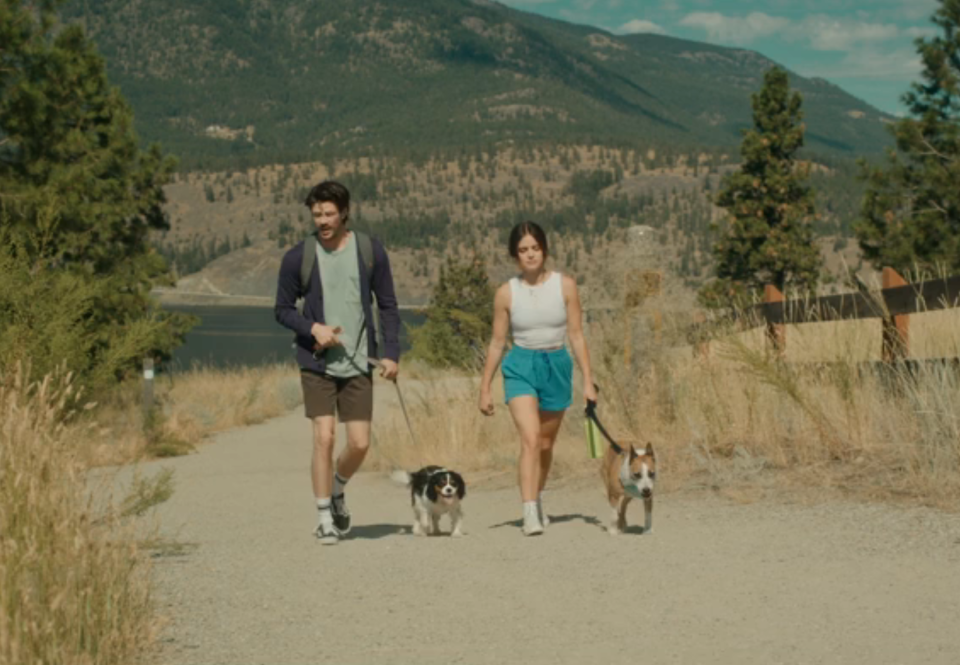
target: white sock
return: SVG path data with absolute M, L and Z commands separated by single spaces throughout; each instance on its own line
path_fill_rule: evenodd
M 537 501 L 529 501 L 527 502 L 523 502 L 523 514 L 525 518 L 532 517 L 539 521 L 539 515 L 537 507 Z
M 342 477 L 339 473 L 334 473 L 333 492 L 333 496 L 339 496 L 343 494 L 345 489 L 345 486 L 349 480 Z
M 325 524 L 332 525 L 333 522 L 331 508 L 331 499 L 327 497 L 325 498 L 319 498 L 316 500 L 320 521 Z

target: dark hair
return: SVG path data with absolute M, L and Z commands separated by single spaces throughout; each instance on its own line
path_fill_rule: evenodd
M 323 202 L 330 202 L 334 203 L 341 214 L 350 207 L 350 196 L 349 192 L 345 186 L 338 182 L 330 180 L 325 180 L 312 188 L 309 192 L 304 202 L 309 209 L 312 209 L 315 204 Z M 346 215 L 343 220 L 346 221 Z
M 532 236 L 536 241 L 540 247 L 545 259 L 549 254 L 546 236 L 544 231 L 539 225 L 532 221 L 525 221 L 516 225 L 511 231 L 509 238 L 508 245 L 510 256 L 514 258 L 518 258 L 518 248 L 519 244 L 524 237 L 528 235 Z

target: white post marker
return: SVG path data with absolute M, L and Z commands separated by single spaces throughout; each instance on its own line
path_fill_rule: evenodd
M 148 426 L 150 415 L 153 405 L 154 379 L 154 359 L 146 356 L 143 360 L 143 376 L 144 380 L 143 389 L 143 417 L 144 425 Z

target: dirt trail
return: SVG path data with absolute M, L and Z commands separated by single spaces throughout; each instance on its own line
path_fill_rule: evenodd
M 837 503 L 808 506 L 766 502 L 743 506 L 702 495 L 675 494 L 659 497 L 652 534 L 609 537 L 600 527 L 608 512 L 598 486 L 560 487 L 546 493 L 545 504 L 554 521 L 542 538 L 520 537 L 516 490 L 473 490 L 467 495 L 466 538 L 416 538 L 409 534 L 410 508 L 404 491 L 379 474 L 359 474 L 347 488 L 355 525 L 351 537 L 335 547 L 321 547 L 310 533 L 316 519 L 308 482 L 309 426 L 299 411 L 271 422 L 223 434 L 196 455 L 155 464 L 176 468 L 176 494 L 159 512 L 165 531 L 198 547 L 186 555 L 157 558 L 160 610 L 170 620 L 162 636 L 160 662 L 170 664 L 417 663 L 738 663 L 960 663 L 960 517 L 925 510 Z

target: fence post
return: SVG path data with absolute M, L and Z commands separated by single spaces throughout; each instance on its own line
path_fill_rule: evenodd
M 143 413 L 143 421 L 145 426 L 149 426 L 151 414 L 153 408 L 154 386 L 154 361 L 152 357 L 145 357 L 143 360 L 143 401 L 142 405 Z
M 882 352 L 883 362 L 892 363 L 907 357 L 909 350 L 909 315 L 904 314 L 884 318 L 882 324 Z M 884 267 L 882 271 L 882 288 L 885 289 L 907 285 L 907 281 L 894 269 L 890 267 Z
M 785 333 L 786 329 L 784 324 L 774 324 L 767 321 L 766 328 L 767 337 L 775 353 L 778 357 L 782 357 L 785 353 L 786 339 Z M 775 285 L 767 284 L 764 289 L 764 303 L 782 303 L 785 299 L 783 294 Z
M 709 351 L 710 347 L 708 338 L 703 333 L 703 325 L 706 321 L 706 315 L 702 312 L 698 311 L 694 313 L 693 319 L 696 338 L 693 345 L 693 354 L 694 358 L 701 358 L 705 359 L 709 357 Z

